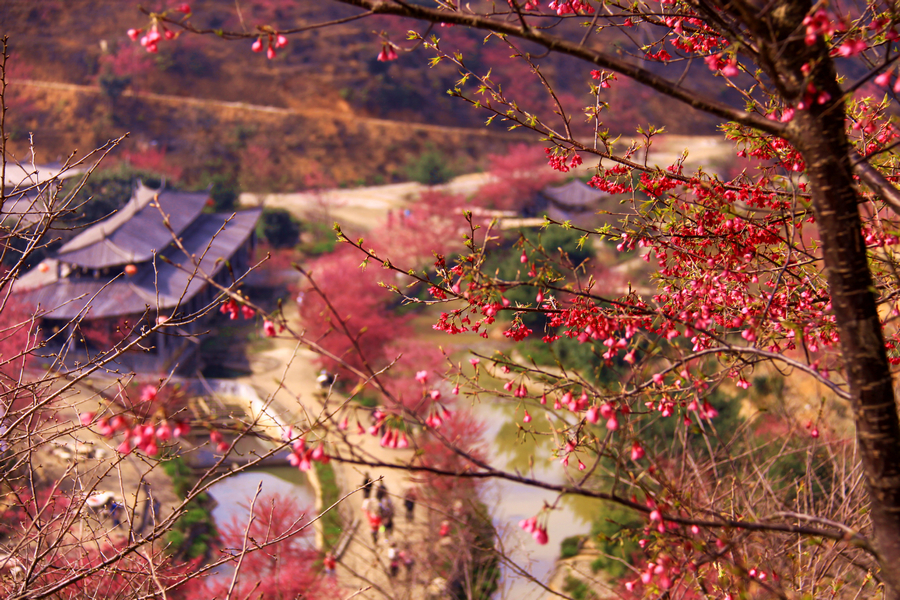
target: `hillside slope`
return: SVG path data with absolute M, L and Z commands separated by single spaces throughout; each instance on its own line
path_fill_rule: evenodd
M 339 183 L 381 183 L 406 179 L 407 166 L 425 152 L 438 152 L 458 173 L 482 167 L 486 156 L 523 137 L 507 134 L 502 124 L 485 129 L 483 113 L 445 94 L 460 76 L 451 64 L 428 68 L 429 53 L 420 48 L 389 64 L 376 61 L 381 31 L 403 46 L 406 31 L 419 25 L 382 17 L 297 34 L 273 62 L 250 51 L 248 42 L 224 42 L 214 37 L 187 36 L 161 44 L 158 55 L 149 55 L 125 36 L 126 28 L 146 26 L 146 18 L 130 0 L 52 0 L 36 3 L 26 0 L 0 2 L 0 19 L 10 37 L 11 52 L 8 128 L 16 156 L 26 156 L 28 132 L 36 133 L 38 160 L 56 160 L 76 147 L 83 151 L 127 131 L 132 133 L 117 156 L 142 166 L 155 165 L 198 186 L 217 174 L 266 191 L 299 188 L 310 173 L 323 174 Z M 261 22 L 285 28 L 352 15 L 354 10 L 334 3 L 285 0 L 239 1 L 240 18 L 231 0 L 199 0 L 192 3 L 197 26 L 251 31 Z M 462 49 L 468 65 L 482 73 L 491 65 L 507 92 L 530 111 L 547 113 L 550 101 L 537 78 L 498 40 L 483 41 L 483 33 L 441 28 L 442 46 Z M 624 81 L 607 92 L 618 124 L 668 123 L 668 132 L 710 132 L 710 122 L 699 115 L 675 110 L 648 92 Z M 587 67 L 562 57 L 541 59 L 541 70 L 554 84 L 578 126 L 580 107 L 587 103 Z M 58 83 L 84 87 L 51 87 L 39 83 Z M 414 122 L 451 128 L 414 127 Z M 245 105 L 278 109 L 267 111 Z

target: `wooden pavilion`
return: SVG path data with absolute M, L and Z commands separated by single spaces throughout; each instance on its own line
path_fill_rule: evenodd
M 36 311 L 51 353 L 69 367 L 81 365 L 129 332 L 159 321 L 204 312 L 221 293 L 209 280 L 228 287 L 248 271 L 255 239 L 254 232 L 261 208 L 231 213 L 204 213 L 209 193 L 186 193 L 163 188 L 153 189 L 138 183 L 130 201 L 119 212 L 89 227 L 61 247 L 53 257 L 45 260 L 18 279 L 13 290 L 19 301 Z M 113 365 L 129 371 L 157 373 L 190 363 L 197 350 L 196 334 L 205 328 L 203 316 L 178 327 L 167 328 L 154 334 L 140 351 L 123 354 Z

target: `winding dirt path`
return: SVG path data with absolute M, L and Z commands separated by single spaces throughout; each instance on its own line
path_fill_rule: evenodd
M 352 492 L 339 508 L 346 528 L 357 518 L 362 521 L 340 559 L 337 570 L 339 583 L 349 591 L 365 590 L 355 597 L 371 599 L 417 599 L 426 597 L 425 587 L 430 579 L 422 565 L 415 566 L 408 578 L 402 566 L 398 577 L 391 578 L 388 573 L 388 544 L 381 534 L 377 544 L 373 544 L 368 524 L 362 512 L 363 494 L 357 490 L 364 480 L 364 469 L 333 460 L 332 464 L 343 495 Z M 318 373 L 313 352 L 297 346 L 296 340 L 278 337 L 270 340 L 269 348 L 249 354 L 252 375 L 238 381 L 254 386 L 265 400 L 270 400 L 269 411 L 301 427 L 317 420 L 322 410 L 334 410 L 342 400 L 334 396 L 326 400 L 316 384 Z M 372 480 L 381 480 L 391 494 L 395 510 L 395 530 L 392 538 L 399 551 L 408 545 L 414 546 L 421 541 L 424 522 L 423 507 L 417 507 L 418 513 L 412 523 L 405 520 L 402 497 L 409 485 L 405 472 L 394 469 L 366 469 Z M 378 437 L 353 433 L 347 439 L 362 454 L 381 461 L 389 462 L 409 460 L 412 451 L 387 449 L 380 446 Z M 291 323 L 297 321 L 297 307 L 292 301 L 285 304 L 285 315 Z

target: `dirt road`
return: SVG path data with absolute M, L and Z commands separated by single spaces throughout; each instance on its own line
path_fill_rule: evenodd
M 425 588 L 430 578 L 422 565 L 415 566 L 409 578 L 403 568 L 394 578 L 389 576 L 388 544 L 381 534 L 377 544 L 373 544 L 369 528 L 362 511 L 363 494 L 357 491 L 364 479 L 364 471 L 356 466 L 332 461 L 337 479 L 343 493 L 353 492 L 340 507 L 346 528 L 356 518 L 362 519 L 360 525 L 339 561 L 337 571 L 340 584 L 350 591 L 363 590 L 357 598 L 386 599 L 425 598 Z M 257 389 L 263 399 L 270 402 L 269 410 L 301 428 L 318 419 L 322 410 L 332 410 L 342 401 L 334 395 L 326 400 L 316 384 L 318 373 L 313 352 L 297 347 L 296 341 L 286 338 L 274 338 L 267 349 L 249 355 L 252 375 L 241 380 Z M 403 516 L 403 494 L 409 485 L 404 471 L 386 468 L 366 470 L 371 478 L 384 484 L 392 497 L 396 515 L 393 539 L 400 550 L 407 545 L 414 547 L 422 538 L 423 515 L 420 508 L 416 519 L 409 524 Z M 378 437 L 350 433 L 348 440 L 358 452 L 380 461 L 391 462 L 409 459 L 412 451 L 382 448 Z M 296 322 L 296 307 L 290 302 L 285 308 L 287 320 Z M 346 453 L 345 447 L 339 452 Z

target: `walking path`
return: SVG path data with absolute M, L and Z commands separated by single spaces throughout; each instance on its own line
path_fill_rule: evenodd
M 411 121 L 399 121 L 362 116 L 356 112 L 314 107 L 290 108 L 221 100 L 155 93 L 128 89 L 121 94 L 125 97 L 133 97 L 162 103 L 209 108 L 226 109 L 286 116 L 299 116 L 315 119 L 332 119 L 364 125 L 385 130 L 417 131 L 456 134 L 476 137 L 497 138 L 510 141 L 532 139 L 530 134 L 495 129 L 438 125 Z M 36 88 L 96 95 L 104 93 L 99 86 L 27 79 L 13 79 L 8 83 Z
M 252 375 L 239 381 L 254 386 L 265 400 L 271 399 L 268 410 L 284 421 L 293 423 L 302 428 L 311 421 L 315 421 L 324 407 L 332 410 L 338 405 L 335 397 L 323 403 L 323 395 L 316 385 L 318 370 L 314 362 L 316 355 L 311 351 L 297 347 L 296 341 L 286 338 L 273 338 L 269 349 L 249 355 Z M 424 565 L 415 565 L 409 577 L 401 565 L 399 574 L 393 578 L 389 576 L 388 546 L 382 533 L 377 544 L 373 544 L 368 522 L 362 512 L 363 493 L 356 491 L 339 506 L 345 527 L 349 527 L 353 519 L 360 518 L 361 523 L 339 560 L 337 571 L 339 583 L 347 590 L 363 590 L 356 598 L 386 599 L 426 598 L 425 587 L 430 579 L 422 570 Z M 375 481 L 385 485 L 393 501 L 395 512 L 395 530 L 393 536 L 398 552 L 408 546 L 413 549 L 423 538 L 424 520 L 423 508 L 418 506 L 414 521 L 406 522 L 402 498 L 409 485 L 405 472 L 397 469 L 364 469 L 332 460 L 338 483 L 343 494 L 354 491 L 362 485 L 365 471 Z M 353 433 L 347 439 L 358 451 L 377 460 L 388 462 L 408 460 L 413 451 L 389 449 L 380 446 L 378 437 Z M 296 320 L 296 307 L 289 303 L 285 307 L 286 318 Z

